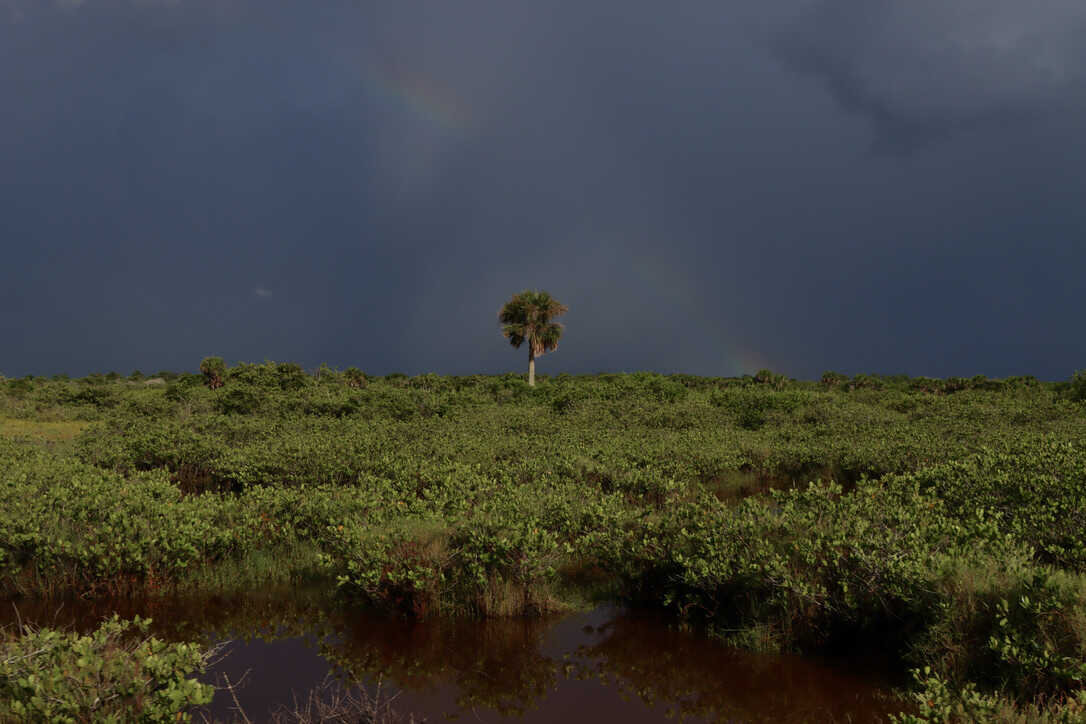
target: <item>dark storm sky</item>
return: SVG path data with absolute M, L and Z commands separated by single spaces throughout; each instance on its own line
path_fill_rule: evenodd
M 561 350 L 540 360 L 541 373 L 640 370 L 734 376 L 763 367 L 809 379 L 827 370 L 942 376 L 1031 374 L 1057 380 L 1086 365 L 1086 4 L 1079 0 L 674 0 L 544 0 L 528 3 L 499 0 L 0 0 L 0 374 L 193 369 L 206 354 L 247 361 L 270 359 L 413 374 L 522 371 L 527 351 L 510 349 L 499 334 L 496 311 L 515 290 L 543 287 L 569 306 Z

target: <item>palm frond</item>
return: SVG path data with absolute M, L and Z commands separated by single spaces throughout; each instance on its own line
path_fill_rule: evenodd
M 556 323 L 551 323 L 537 333 L 537 337 L 543 350 L 548 351 L 557 350 L 559 340 L 563 331 L 563 325 Z
M 555 317 L 565 313 L 569 308 L 557 301 L 547 291 L 529 289 L 514 295 L 498 312 L 499 321 L 503 326 L 502 333 L 517 348 L 527 340 L 533 356 L 538 356 L 550 351 L 557 349 L 558 340 L 562 332 L 562 325 L 551 321 Z
M 503 329 L 503 334 L 510 342 L 513 347 L 519 348 L 526 338 L 525 329 L 523 325 L 515 324 L 508 324 Z

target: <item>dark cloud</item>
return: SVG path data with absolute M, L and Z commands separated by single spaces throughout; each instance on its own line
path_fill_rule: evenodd
M 922 0 L 912 3 L 795 0 L 770 6 L 686 0 L 668 5 L 610 0 L 358 2 L 85 0 L 81 3 L 7 1 L 0 11 L 0 97 L 12 100 L 0 116 L 0 336 L 0 371 L 10 374 L 193 367 L 207 353 L 233 360 L 285 359 L 387 372 L 494 372 L 523 366 L 497 333 L 496 310 L 515 290 L 544 286 L 570 307 L 565 342 L 539 365 L 542 372 L 650 369 L 736 375 L 766 366 L 809 378 L 828 368 L 920 374 L 1030 374 L 1065 378 L 1086 356 L 1073 311 L 1083 292 L 1086 229 L 1082 16 L 1077 4 Z M 871 154 L 872 142 L 906 153 Z
M 881 141 L 909 148 L 988 125 L 1014 126 L 1065 109 L 1086 90 L 1086 6 L 1074 0 L 1047 0 L 1026 4 L 1012 0 L 919 0 L 905 4 L 891 0 L 820 0 L 800 12 L 776 37 L 776 53 L 794 69 L 820 79 L 842 108 L 866 117 L 875 125 Z

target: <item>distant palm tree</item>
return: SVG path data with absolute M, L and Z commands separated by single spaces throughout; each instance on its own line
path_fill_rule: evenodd
M 544 291 L 526 290 L 515 295 L 502 308 L 499 313 L 499 320 L 503 326 L 503 334 L 514 348 L 519 348 L 524 342 L 528 342 L 529 352 L 529 386 L 535 386 L 535 358 L 549 351 L 556 350 L 563 330 L 563 325 L 550 320 L 565 313 L 568 309 Z
M 226 367 L 225 363 L 221 357 L 207 357 L 202 360 L 199 368 L 204 377 L 206 386 L 213 390 L 222 387 L 224 383 L 224 377 L 226 373 Z

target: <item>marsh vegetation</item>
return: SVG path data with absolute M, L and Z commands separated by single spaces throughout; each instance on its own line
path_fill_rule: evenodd
M 1079 375 L 1062 385 L 1021 378 L 1001 380 L 825 375 L 820 382 L 797 382 L 766 371 L 744 379 L 645 374 L 540 377 L 532 388 L 522 376 L 367 376 L 358 370 L 305 372 L 295 364 L 206 365 L 203 374 L 8 380 L 0 386 L 0 579 L 6 596 L 24 603 L 74 596 L 114 602 L 120 596 L 170 600 L 195 595 L 233 595 L 288 586 L 324 589 L 342 606 L 415 621 L 531 617 L 613 603 L 656 611 L 713 639 L 749 650 L 860 657 L 877 654 L 916 680 L 899 707 L 906 722 L 969 719 L 1076 720 L 1084 715 L 1086 664 L 1086 416 Z M 184 658 L 148 691 L 175 691 L 169 716 L 202 703 L 203 690 L 183 683 L 201 664 Z M 5 701 L 27 704 L 38 690 L 4 670 Z M 9 653 L 30 641 L 9 628 Z

